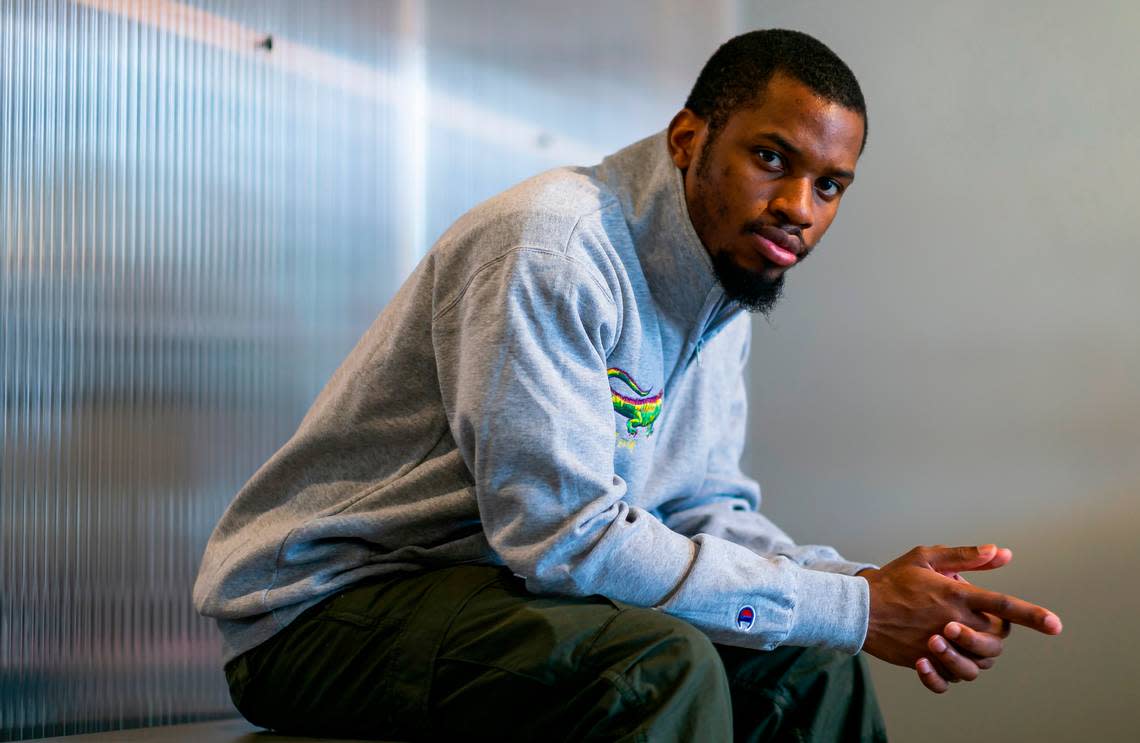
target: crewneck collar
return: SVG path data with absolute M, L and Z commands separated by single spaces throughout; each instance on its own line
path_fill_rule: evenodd
M 666 132 L 662 131 L 633 144 L 604 159 L 597 171 L 598 177 L 609 185 L 619 200 L 645 276 L 655 303 L 671 324 L 689 329 L 694 328 L 700 333 L 719 326 L 743 310 L 736 302 L 727 299 L 715 275 L 711 259 L 693 227 L 685 198 L 683 176 L 669 155 Z

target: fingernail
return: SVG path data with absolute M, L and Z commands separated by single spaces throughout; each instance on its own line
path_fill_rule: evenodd
M 1049 614 L 1045 619 L 1043 623 L 1044 628 L 1051 633 L 1055 634 L 1060 632 L 1062 628 L 1062 623 L 1056 615 Z
M 955 639 L 961 634 L 961 626 L 952 622 L 947 625 L 943 633 L 950 639 Z
M 997 547 L 996 544 L 987 544 L 981 546 L 978 548 L 980 553 L 988 553 L 996 551 Z
M 928 674 L 932 672 L 932 667 L 929 661 L 925 659 L 920 659 L 918 662 L 918 670 L 924 674 Z
M 935 651 L 939 653 L 945 652 L 947 648 L 946 642 L 940 637 L 935 637 L 931 644 Z

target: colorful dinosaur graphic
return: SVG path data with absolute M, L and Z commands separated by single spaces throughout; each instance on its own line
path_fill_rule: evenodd
M 651 394 L 652 389 L 643 390 L 629 374 L 617 367 L 607 369 L 608 378 L 621 380 L 637 397 L 630 397 L 615 391 L 611 388 L 612 402 L 615 411 L 627 419 L 626 430 L 632 436 L 638 436 L 638 428 L 645 428 L 648 435 L 652 435 L 654 423 L 660 413 L 663 401 L 663 392 Z

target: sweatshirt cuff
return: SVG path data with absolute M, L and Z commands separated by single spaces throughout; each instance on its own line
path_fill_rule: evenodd
M 853 576 L 861 570 L 868 569 L 875 569 L 880 566 L 872 564 L 852 562 L 844 560 L 820 560 L 814 561 L 804 567 L 814 570 Z
M 859 652 L 866 637 L 869 615 L 869 583 L 862 578 L 836 573 L 802 569 L 797 574 L 798 583 L 797 598 L 790 629 L 780 645 L 826 647 L 854 655 Z

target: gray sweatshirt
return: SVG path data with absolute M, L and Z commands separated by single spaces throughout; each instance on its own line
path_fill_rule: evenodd
M 696 625 L 715 642 L 764 649 L 785 645 L 824 646 L 857 653 L 866 635 L 868 584 L 852 575 L 866 565 L 847 562 L 828 546 L 799 546 L 759 512 L 760 487 L 738 469 L 745 436 L 745 367 L 751 327 L 746 314 L 725 298 L 688 216 L 680 173 L 670 160 L 663 132 L 623 149 L 595 167 L 558 169 L 539 175 L 470 210 L 437 242 L 335 373 L 293 435 L 237 494 L 209 540 L 194 590 L 196 607 L 220 623 L 227 660 L 267 640 L 320 598 L 371 575 L 465 563 L 506 565 L 534 592 L 578 596 L 596 594 L 663 611 Z

